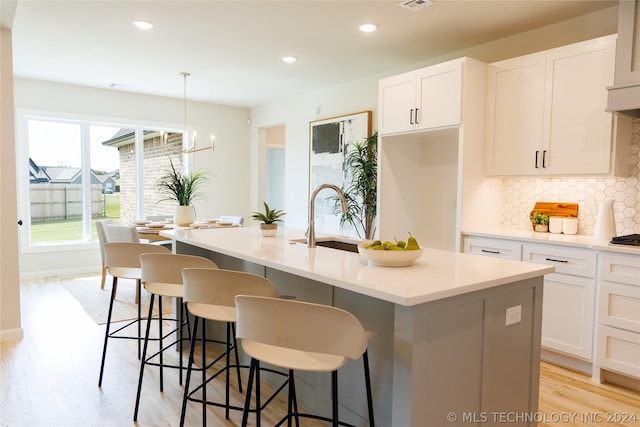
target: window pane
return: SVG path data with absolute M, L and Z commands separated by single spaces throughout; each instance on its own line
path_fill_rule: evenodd
M 182 169 L 182 158 L 181 154 L 182 142 L 182 133 L 177 133 L 150 131 L 145 131 L 144 156 L 144 212 L 145 218 L 155 220 L 166 218 L 172 219 L 174 214 L 176 203 L 172 201 L 160 201 L 163 197 L 158 190 L 157 184 L 160 177 L 169 171 L 171 167 L 170 160 L 172 161 L 176 171 L 180 172 Z
M 95 227 L 95 220 L 110 218 L 116 223 L 120 223 L 120 164 L 118 148 L 111 145 L 110 141 L 117 137 L 120 127 L 114 127 L 91 125 L 90 130 L 90 156 L 92 179 L 91 189 L 92 207 L 92 240 L 98 239 Z
M 82 181 L 82 167 L 81 128 L 79 124 L 38 120 L 28 120 L 29 173 L 30 185 L 30 198 L 31 242 L 36 243 L 83 240 L 82 213 L 83 204 Z

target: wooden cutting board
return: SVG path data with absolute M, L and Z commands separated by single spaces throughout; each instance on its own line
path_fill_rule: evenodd
M 578 217 L 578 203 L 556 202 L 536 202 L 535 206 L 531 212 L 530 216 L 535 212 L 544 213 L 550 216 L 573 217 Z

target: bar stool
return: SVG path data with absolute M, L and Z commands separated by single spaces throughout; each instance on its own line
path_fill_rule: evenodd
M 128 339 L 134 339 L 138 341 L 138 360 L 141 356 L 141 343 L 142 339 L 141 326 L 141 305 L 138 304 L 138 317 L 132 321 L 128 322 L 114 331 L 110 332 L 112 310 L 117 290 L 118 278 L 131 279 L 136 280 L 136 294 L 140 295 L 141 279 L 141 270 L 139 256 L 143 253 L 170 253 L 167 248 L 159 246 L 141 243 L 107 243 L 104 245 L 105 251 L 105 264 L 107 271 L 113 278 L 111 296 L 107 319 L 101 365 L 99 377 L 99 387 L 101 387 L 102 383 L 107 347 L 109 338 Z M 125 335 L 120 334 L 127 328 L 137 322 L 137 336 Z
M 275 298 L 279 296 L 275 287 L 268 279 L 254 274 L 236 271 L 207 269 L 184 269 L 182 273 L 184 288 L 184 299 L 189 313 L 195 316 L 180 423 L 180 427 L 184 425 L 187 404 L 188 400 L 202 403 L 203 425 L 206 425 L 206 404 L 225 408 L 225 416 L 228 420 L 230 409 L 242 411 L 243 407 L 230 405 L 230 394 L 229 390 L 230 370 L 235 367 L 239 392 L 242 392 L 240 373 L 240 367 L 250 367 L 239 365 L 237 346 L 235 336 L 235 323 L 236 319 L 235 296 L 239 294 L 259 295 Z M 226 334 L 225 351 L 207 366 L 206 361 L 206 336 L 204 320 L 212 320 L 226 323 Z M 190 391 L 190 383 L 194 360 L 194 352 L 197 339 L 197 328 L 199 319 L 203 319 L 201 336 L 202 348 L 202 383 Z M 206 385 L 223 372 L 226 372 L 225 397 L 225 403 L 206 401 Z M 206 369 L 218 361 L 225 356 L 225 366 L 206 379 Z M 235 354 L 236 364 L 230 365 L 230 353 L 233 349 Z M 202 390 L 202 399 L 198 399 L 193 396 L 197 390 Z M 280 388 L 272 397 L 284 387 L 286 382 Z M 271 371 L 277 374 L 282 373 Z
M 237 321 L 236 337 L 240 340 L 243 350 L 252 357 L 242 422 L 242 426 L 247 426 L 252 387 L 255 375 L 256 389 L 256 425 L 260 426 L 260 411 L 259 374 L 261 361 L 288 370 L 289 380 L 288 413 L 278 424 L 294 419 L 299 426 L 299 417 L 313 418 L 331 422 L 334 427 L 346 424 L 338 420 L 338 390 L 337 371 L 349 360 L 355 360 L 362 356 L 365 369 L 365 380 L 370 426 L 374 426 L 370 378 L 367 353 L 368 335 L 358 320 L 351 313 L 335 307 L 291 300 L 244 295 L 238 295 L 236 299 Z M 298 413 L 294 376 L 294 370 L 322 372 L 331 372 L 332 417 Z
M 183 356 L 183 330 L 185 326 L 189 327 L 188 318 L 185 322 L 183 298 L 183 287 L 182 268 L 207 268 L 218 269 L 217 265 L 211 260 L 198 256 L 164 253 L 147 253 L 140 255 L 141 275 L 142 285 L 151 295 L 139 377 L 133 420 L 137 421 L 145 365 L 159 366 L 159 381 L 160 391 L 163 392 L 163 368 L 179 369 L 179 384 L 182 385 Z M 162 297 L 174 298 L 177 300 L 178 318 L 162 319 Z M 158 338 L 149 338 L 152 320 L 153 309 L 156 295 L 158 298 Z M 178 345 L 179 359 L 177 364 L 165 363 L 163 355 L 166 350 L 172 349 L 176 344 Z M 163 320 L 175 321 L 176 327 L 166 334 L 163 333 Z M 158 341 L 158 351 L 147 357 L 149 340 Z M 164 339 L 170 336 L 177 332 L 177 338 L 168 344 L 164 345 Z M 189 337 L 191 332 L 187 328 Z

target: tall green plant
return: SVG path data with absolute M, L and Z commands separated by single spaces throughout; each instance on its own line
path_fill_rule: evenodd
M 170 169 L 165 172 L 159 179 L 157 185 L 159 193 L 164 197 L 160 201 L 168 200 L 177 202 L 181 206 L 190 206 L 196 198 L 204 197 L 204 193 L 198 191 L 201 187 L 208 179 L 204 172 L 198 171 L 187 173 L 178 172 L 170 158 Z
M 329 199 L 334 201 L 333 215 L 340 215 L 340 225 L 351 224 L 355 229 L 358 236 L 368 239 L 372 239 L 375 233 L 375 221 L 377 214 L 377 187 L 378 135 L 377 131 L 360 143 L 355 143 L 353 149 L 348 155 L 344 162 L 345 178 L 345 183 L 342 188 L 348 207 L 347 213 L 342 213 L 340 203 L 339 196 L 330 196 Z

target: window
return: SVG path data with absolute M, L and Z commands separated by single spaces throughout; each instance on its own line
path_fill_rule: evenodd
M 157 203 L 159 198 L 154 185 L 158 175 L 169 166 L 169 157 L 179 169 L 182 164 L 182 132 L 171 129 L 163 130 L 155 128 L 105 123 L 24 113 L 18 115 L 23 124 L 25 147 L 20 155 L 24 160 L 19 167 L 19 178 L 20 198 L 22 218 L 29 218 L 22 230 L 22 239 L 28 247 L 89 242 L 96 240 L 95 220 L 110 218 L 116 223 L 130 223 L 137 219 L 149 216 L 173 216 L 172 204 Z

